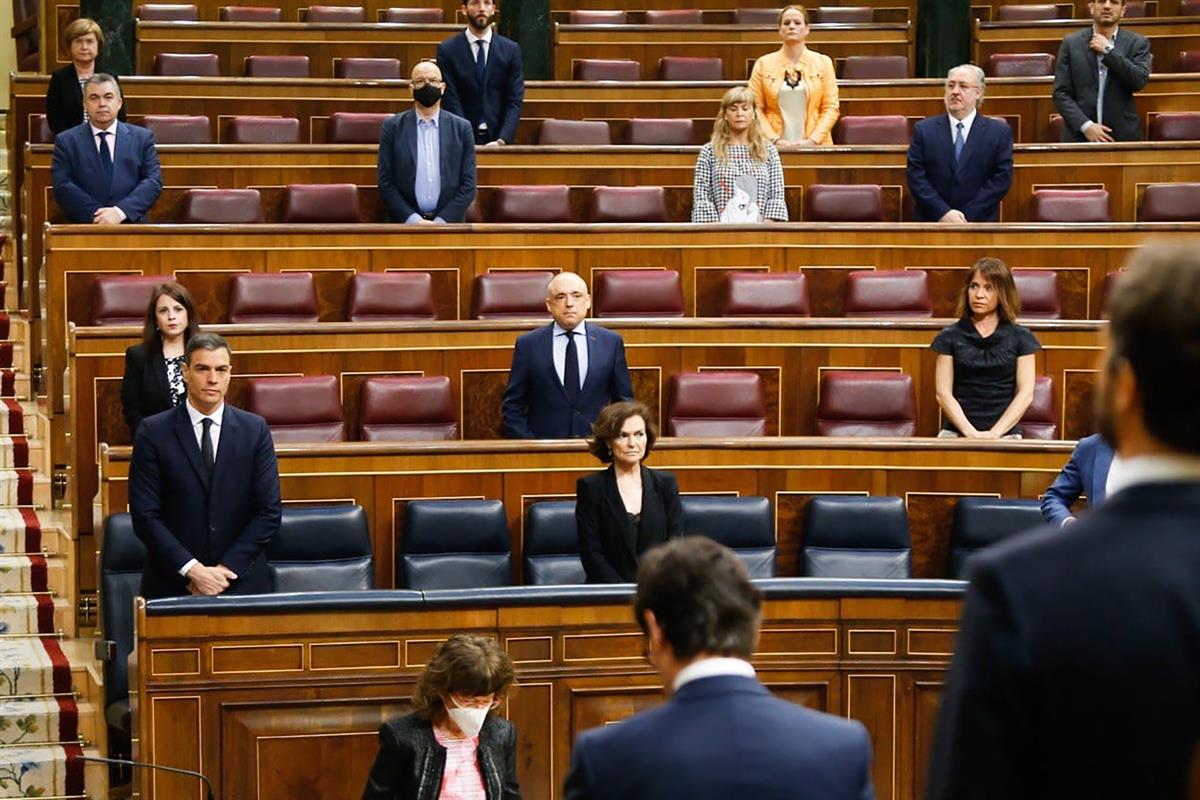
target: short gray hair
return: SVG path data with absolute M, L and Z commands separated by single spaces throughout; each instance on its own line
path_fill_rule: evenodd
M 108 83 L 113 84 L 118 98 L 123 100 L 123 94 L 119 83 L 115 77 L 107 73 L 100 73 L 94 74 L 85 80 L 84 85 L 84 93 L 86 97 L 86 88 L 91 85 L 96 85 Z
M 972 71 L 974 74 L 979 87 L 980 96 L 977 102 L 976 108 L 981 106 L 984 100 L 986 80 L 984 70 L 977 65 L 966 63 L 954 67 L 947 72 L 946 80 L 948 81 L 951 73 L 957 70 L 963 69 Z

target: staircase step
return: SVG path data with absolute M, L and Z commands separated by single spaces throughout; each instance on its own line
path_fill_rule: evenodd
M 74 670 L 59 641 L 52 637 L 0 637 L 0 695 L 6 698 L 27 697 L 38 697 L 71 694 Z
M 68 597 L 71 590 L 66 573 L 66 558 L 56 556 L 20 555 L 0 555 L 0 594 L 20 594 L 48 592 L 58 597 Z
M 49 745 L 0 748 L 0 798 L 43 797 L 80 797 L 87 790 L 85 778 L 85 764 L 80 758 L 84 750 L 77 744 L 69 745 Z
M 49 635 L 69 630 L 74 623 L 72 603 L 66 597 L 53 597 L 48 593 L 15 595 L 11 594 L 0 594 L 0 634 L 10 637 Z M 6 663 L 0 658 L 0 673 Z
M 0 700 L 0 746 L 31 745 L 61 743 L 77 743 L 80 738 L 81 709 L 72 697 L 46 697 Z M 94 717 L 94 712 L 89 706 L 87 710 L 90 717 Z M 89 718 L 89 725 L 94 727 L 94 720 Z
M 0 508 L 0 554 L 39 554 L 43 553 L 67 555 L 73 551 L 74 545 L 68 533 L 67 520 L 63 512 L 47 509 L 25 509 Z

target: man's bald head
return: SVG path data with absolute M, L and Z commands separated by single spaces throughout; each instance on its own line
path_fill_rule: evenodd
M 571 272 L 561 272 L 548 283 L 546 306 L 560 327 L 566 330 L 574 330 L 586 316 L 590 308 L 590 298 L 587 285 L 580 276 Z
M 410 78 L 414 83 L 420 80 L 442 82 L 442 73 L 436 62 L 432 61 L 420 61 L 413 67 Z

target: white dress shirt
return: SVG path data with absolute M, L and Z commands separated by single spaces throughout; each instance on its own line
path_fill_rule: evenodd
M 963 134 L 964 146 L 969 137 L 972 126 L 977 116 L 977 110 L 972 110 L 968 116 L 961 120 L 956 119 L 952 114 L 947 114 L 950 123 L 951 133 L 951 143 L 953 144 L 957 136 L 957 125 L 961 122 L 963 126 Z
M 203 426 L 202 421 L 207 418 L 214 420 L 210 430 L 210 437 L 212 441 L 214 460 L 217 454 L 224 408 L 223 402 L 210 415 L 204 415 L 191 404 L 190 399 L 186 399 L 185 404 L 198 446 L 203 450 L 201 438 L 203 434 Z M 187 573 L 199 561 L 193 557 L 180 569 L 178 574 L 186 577 Z
M 1155 454 L 1130 458 L 1114 458 L 1106 484 L 1107 495 L 1106 499 L 1132 486 L 1150 483 L 1175 482 L 1200 482 L 1200 456 Z
M 730 657 L 714 657 L 697 660 L 693 662 L 679 671 L 676 676 L 673 683 L 673 691 L 677 691 L 686 683 L 704 678 L 723 676 L 733 676 L 753 678 L 757 675 L 751 664 L 743 659 Z
M 565 334 L 565 330 L 556 321 L 553 325 L 553 360 L 556 373 L 561 384 L 564 379 L 568 338 Z M 586 322 L 582 320 L 574 330 L 576 333 L 575 340 L 579 369 L 580 386 L 581 390 L 586 379 L 588 364 L 588 352 L 586 328 Z

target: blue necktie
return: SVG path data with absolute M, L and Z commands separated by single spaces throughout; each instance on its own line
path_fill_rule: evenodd
M 576 331 L 566 331 L 567 343 L 563 376 L 564 388 L 569 402 L 573 407 L 580 396 L 580 377 L 577 347 L 575 341 Z
M 964 125 L 961 121 L 956 124 L 957 131 L 954 142 L 954 153 L 956 164 L 957 165 L 963 149 L 965 145 L 965 141 L 963 135 Z
M 476 62 L 475 61 L 478 84 L 482 87 L 484 82 L 486 62 L 485 59 L 485 44 L 483 40 L 476 40 L 477 47 Z
M 105 138 L 109 135 L 109 131 L 99 131 L 97 135 L 100 137 L 99 148 L 99 156 L 101 165 L 105 172 L 106 177 L 111 180 L 113 169 L 113 164 L 111 155 Z

